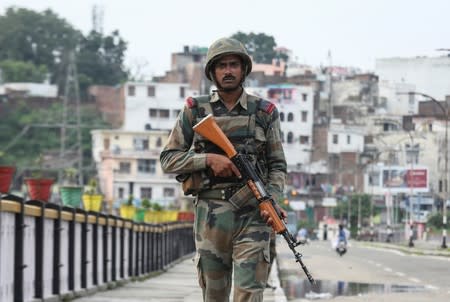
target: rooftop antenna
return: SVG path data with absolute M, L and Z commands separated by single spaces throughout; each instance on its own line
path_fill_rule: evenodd
M 99 5 L 94 5 L 92 9 L 92 30 L 100 34 L 103 34 L 103 24 L 104 10 L 103 6 Z

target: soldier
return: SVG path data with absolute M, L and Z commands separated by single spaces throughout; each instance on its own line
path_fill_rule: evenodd
M 202 289 L 204 301 L 229 301 L 233 272 L 234 274 L 234 302 L 262 301 L 267 280 L 270 260 L 269 251 L 270 226 L 272 222 L 266 211 L 259 212 L 258 203 L 247 186 L 240 181 L 240 172 L 227 156 L 215 145 L 194 132 L 192 127 L 206 115 L 213 114 L 217 123 L 233 144 L 238 152 L 245 153 L 254 165 L 261 178 L 265 181 L 267 191 L 278 201 L 283 191 L 286 177 L 286 163 L 281 141 L 279 114 L 274 104 L 246 92 L 243 87 L 244 80 L 252 70 L 252 62 L 244 46 L 237 39 L 223 38 L 214 42 L 208 50 L 205 69 L 205 76 L 218 88 L 208 95 L 188 99 L 178 119 L 160 156 L 161 166 L 166 173 L 176 173 L 186 195 L 194 195 L 195 220 L 194 225 L 196 248 L 195 264 L 197 268 L 199 283 Z M 286 219 L 286 212 L 280 209 L 282 216 Z

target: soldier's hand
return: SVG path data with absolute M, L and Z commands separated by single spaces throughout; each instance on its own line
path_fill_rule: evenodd
M 272 227 L 273 223 L 273 219 L 270 215 L 266 210 L 262 210 L 260 213 L 261 216 L 266 223 L 267 225 Z M 282 220 L 286 223 L 287 223 L 287 212 L 283 209 L 277 204 L 275 206 L 277 211 L 279 212 Z
M 241 178 L 241 174 L 237 168 L 229 158 L 223 155 L 211 153 L 207 153 L 206 158 L 206 165 L 210 167 L 213 172 L 215 176 L 222 177 L 230 177 L 234 175 L 235 175 L 240 178 Z

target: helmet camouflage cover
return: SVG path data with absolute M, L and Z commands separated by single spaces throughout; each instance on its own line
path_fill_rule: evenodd
M 210 80 L 212 80 L 211 75 L 212 69 L 216 61 L 222 57 L 226 55 L 236 55 L 240 56 L 242 60 L 244 65 L 245 75 L 246 76 L 251 72 L 252 68 L 252 63 L 251 59 L 246 50 L 243 44 L 237 40 L 232 38 L 221 38 L 213 43 L 208 49 L 206 60 L 205 73 L 206 77 Z

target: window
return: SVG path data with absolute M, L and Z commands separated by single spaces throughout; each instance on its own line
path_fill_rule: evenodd
M 280 121 L 284 121 L 284 112 L 280 112 Z
M 131 85 L 129 86 L 128 87 L 128 95 L 131 96 L 135 96 L 135 86 Z
M 338 144 L 338 135 L 337 134 L 333 134 L 333 138 L 332 141 L 333 139 L 333 144 Z
M 301 114 L 301 118 L 302 122 L 307 122 L 308 112 L 306 111 L 302 111 Z
M 172 188 L 164 188 L 163 191 L 163 197 L 174 197 L 175 195 L 175 190 Z
M 180 87 L 180 98 L 184 98 L 185 96 L 185 87 Z
M 103 141 L 103 146 L 104 150 L 109 150 L 110 146 L 110 140 L 109 138 L 105 138 Z
M 351 136 L 349 135 L 347 135 L 347 144 L 351 144 Z
M 369 173 L 369 185 L 374 186 L 379 186 L 381 185 L 380 180 L 380 172 L 378 171 L 372 171 L 370 172 Z
M 138 159 L 138 172 L 151 174 L 155 174 L 156 172 L 156 160 L 154 159 Z
M 161 109 L 160 111 L 159 109 L 159 117 L 164 118 L 169 118 L 169 110 L 165 109 Z
M 118 187 L 118 197 L 119 199 L 123 199 L 124 197 L 124 188 L 120 187 L 119 189 Z
M 287 143 L 293 143 L 293 133 L 292 132 L 288 132 L 287 141 Z
M 281 142 L 284 143 L 285 142 L 284 133 L 285 132 L 281 131 Z
M 149 142 L 148 138 L 134 138 L 133 141 L 134 150 L 140 151 L 144 150 L 148 150 L 149 148 Z
M 119 171 L 117 171 L 121 174 L 126 174 L 130 173 L 131 169 L 131 164 L 128 162 L 120 162 L 119 165 Z
M 156 147 L 161 147 L 162 145 L 162 138 L 160 137 L 158 137 L 156 141 Z
M 409 144 L 405 144 L 406 157 L 406 161 L 409 165 L 410 163 L 417 164 L 418 164 L 419 160 L 420 144 L 414 144 L 414 146 L 412 146 Z
M 293 113 L 289 112 L 288 115 L 287 121 L 288 120 L 289 121 L 293 121 L 294 119 Z
M 155 117 L 153 118 L 157 117 L 157 109 L 149 109 L 149 116 L 151 117 Z
M 307 101 L 307 94 L 306 93 L 302 93 L 302 99 L 303 101 Z
M 140 193 L 141 199 L 144 199 L 145 198 L 150 200 L 152 197 L 152 188 L 150 187 L 141 187 L 140 189 Z
M 181 111 L 182 110 L 177 109 L 172 111 L 174 117 L 178 117 Z
M 150 97 L 154 97 L 155 95 L 155 87 L 153 86 L 148 86 L 147 89 L 147 95 Z
M 301 136 L 299 137 L 300 143 L 301 144 L 308 144 L 309 142 L 309 136 Z

